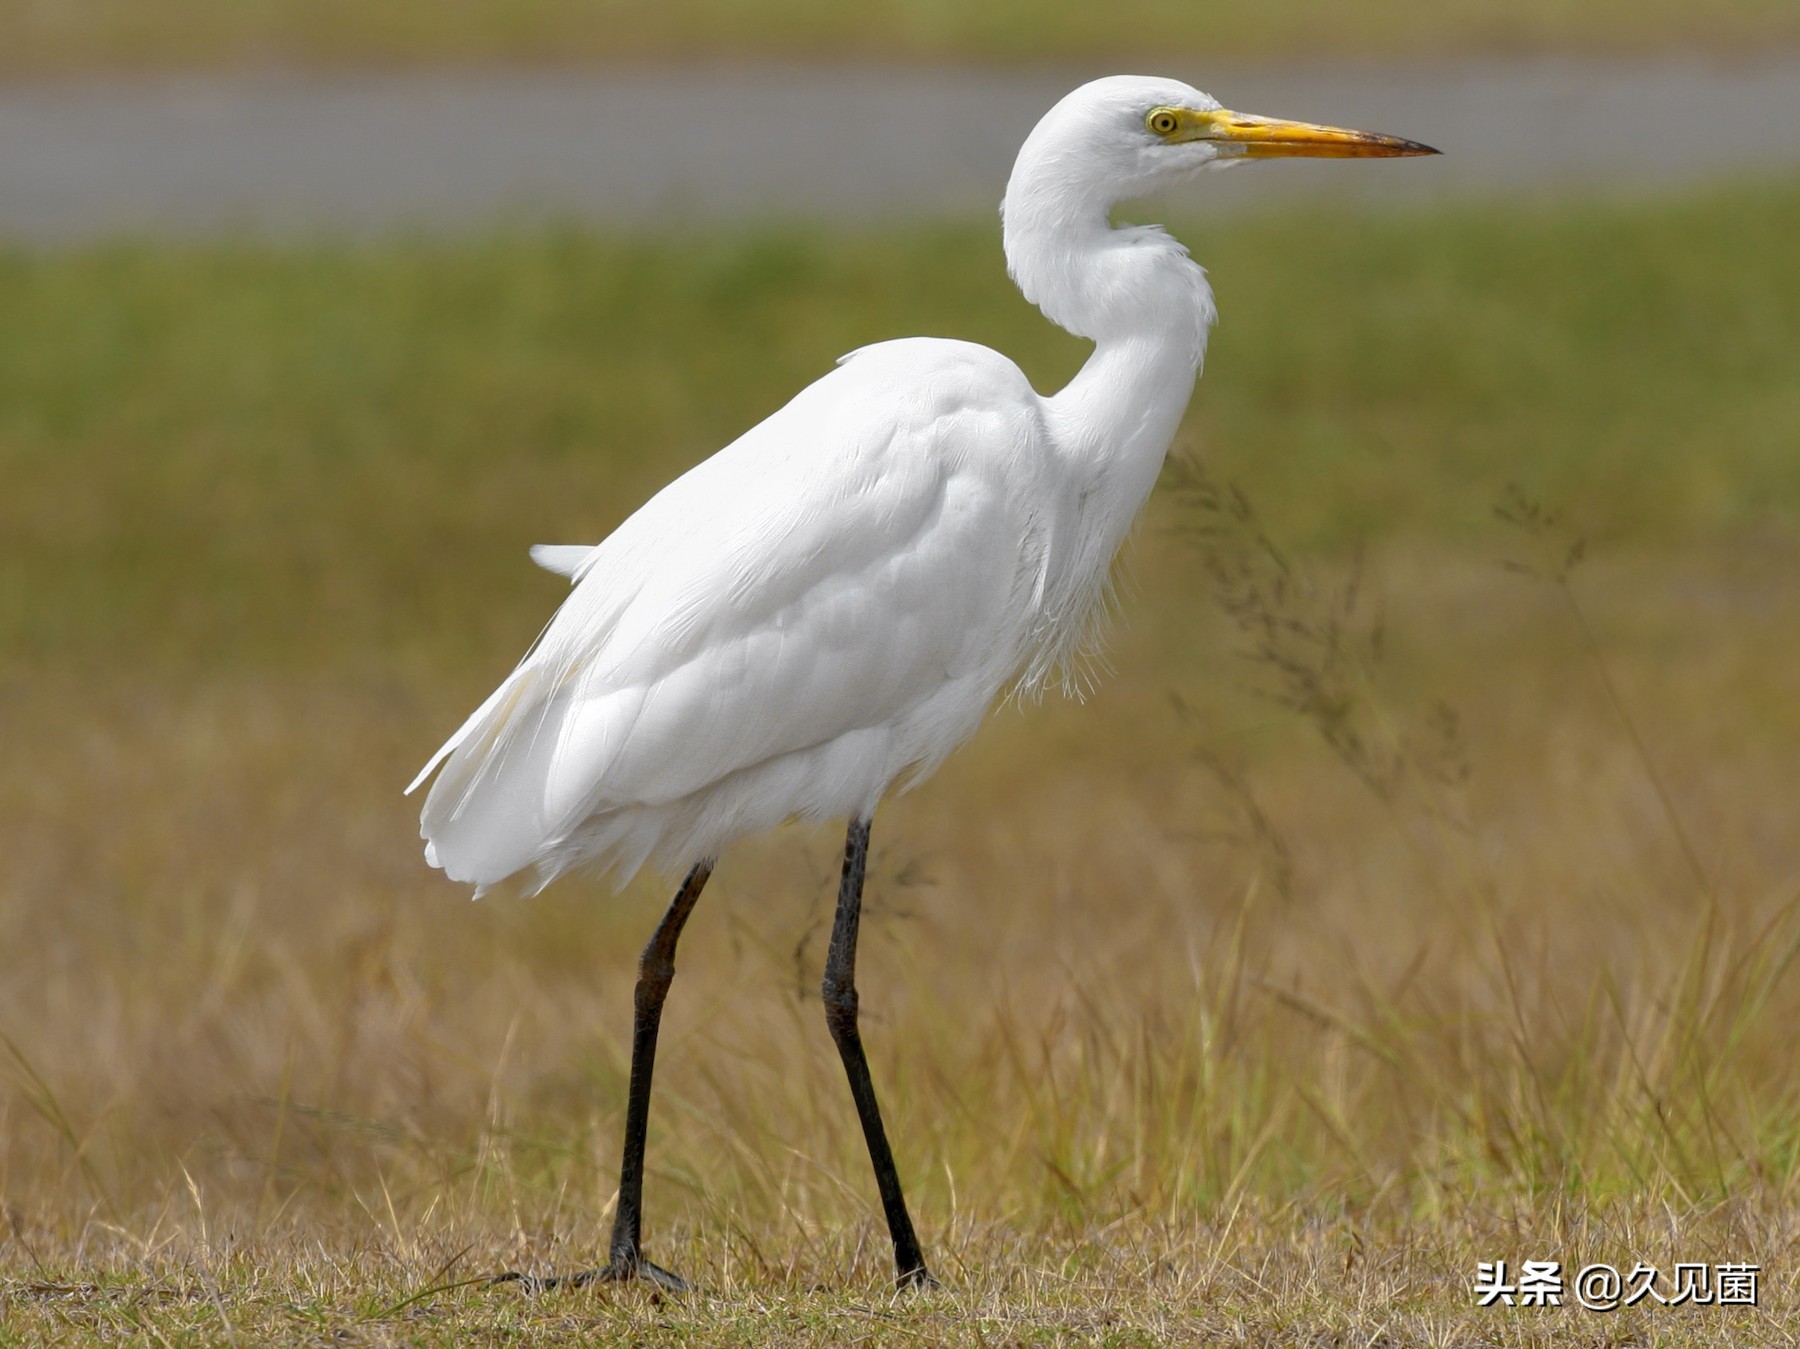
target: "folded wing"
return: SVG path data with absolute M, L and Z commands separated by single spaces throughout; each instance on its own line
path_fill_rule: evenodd
M 422 772 L 442 767 L 421 817 L 429 861 L 481 887 L 535 865 L 540 885 L 576 861 L 596 860 L 628 873 L 654 852 L 718 848 L 730 834 L 796 813 L 839 813 L 868 804 L 900 771 L 940 754 L 969 731 L 1013 669 L 1028 621 L 1016 599 L 1036 563 L 1020 553 L 1022 500 L 1012 479 L 1036 429 L 1035 397 L 1022 382 L 996 399 L 990 370 L 980 378 L 936 345 L 851 361 L 725 450 L 675 481 L 596 548 L 534 548 L 539 564 L 576 577 L 575 589 L 529 654 Z

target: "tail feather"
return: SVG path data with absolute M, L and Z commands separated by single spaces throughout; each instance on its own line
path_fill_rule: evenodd
M 409 791 L 442 766 L 421 813 L 421 836 L 427 841 L 426 858 L 452 878 L 486 888 L 530 864 L 543 843 L 548 826 L 541 787 L 557 742 L 553 727 L 545 724 L 550 709 L 539 693 L 538 671 L 522 667 L 500 686 L 433 758 Z
M 555 677 L 555 671 L 529 664 L 517 671 L 467 722 L 426 768 L 442 767 L 421 812 L 421 834 L 427 841 L 427 859 L 453 879 L 484 888 L 533 867 L 540 887 L 592 850 L 571 846 L 571 839 L 597 811 L 602 819 L 618 813 L 601 807 L 600 787 L 628 740 L 645 701 L 642 688 L 597 689 L 581 678 Z
M 465 721 L 461 727 L 438 749 L 406 788 L 403 795 L 411 795 L 473 734 L 493 719 L 493 713 L 503 704 L 510 705 L 517 696 L 516 683 L 530 671 L 522 669 L 516 671 L 494 691 Z

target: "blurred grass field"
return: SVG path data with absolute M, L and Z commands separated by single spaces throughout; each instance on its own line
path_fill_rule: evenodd
M 1210 268 L 1224 314 L 1181 448 L 1135 548 L 1107 677 L 1087 703 L 1006 709 L 929 784 L 879 814 L 862 974 L 869 1047 L 923 1240 L 949 1291 L 896 1302 L 862 1143 L 816 998 L 838 832 L 790 829 L 729 852 L 682 945 L 651 1124 L 647 1249 L 711 1295 L 660 1305 L 638 1290 L 526 1300 L 472 1286 L 414 1296 L 500 1267 L 572 1268 L 602 1249 L 616 1176 L 635 954 L 667 896 L 648 878 L 615 900 L 589 882 L 477 905 L 422 864 L 401 784 L 527 645 L 563 590 L 525 559 L 529 543 L 597 540 L 652 491 L 863 342 L 921 331 L 991 342 L 1049 388 L 1083 357 L 1008 286 L 993 227 L 613 241 L 573 232 L 293 248 L 143 244 L 0 257 L 0 951 L 0 1343 L 559 1340 L 1364 1343 L 1787 1343 L 1793 1335 L 1800 923 L 1800 519 L 1800 186 L 1748 186 L 1675 201 L 1240 218 L 1177 229 Z M 1763 1308 L 1475 1309 L 1469 1290 L 1477 1260 L 1762 1262 Z
M 620 0 L 269 0 L 167 0 L 151 7 L 133 0 L 23 0 L 0 8 L 0 70 L 25 74 L 277 64 L 696 61 L 710 58 L 905 61 L 1070 61 L 1167 66 L 1182 59 L 1331 57 L 1540 52 L 1752 52 L 1769 43 L 1800 41 L 1800 14 L 1789 0 L 1717 0 L 1706 6 L 1658 0 L 1271 0 L 1219 11 L 1172 0 L 1133 0 L 1101 6 L 1076 0 L 1015 0 L 978 4 L 949 0 L 898 0 L 880 5 L 842 5 L 820 0 L 667 0 L 651 6 Z

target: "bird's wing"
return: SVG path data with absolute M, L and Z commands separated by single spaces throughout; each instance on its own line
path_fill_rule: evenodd
M 1015 477 L 1040 434 L 1036 399 L 1015 368 L 989 353 L 970 358 L 958 344 L 894 343 L 868 351 L 818 382 L 757 428 L 666 488 L 581 560 L 582 578 L 524 662 L 437 756 L 446 765 L 425 806 L 423 825 L 435 860 L 460 879 L 499 880 L 595 813 L 676 802 L 747 768 L 855 731 L 895 723 L 950 681 L 979 676 L 988 695 L 1016 668 L 1024 621 L 1014 597 L 1035 580 L 1019 540 L 1031 536 Z

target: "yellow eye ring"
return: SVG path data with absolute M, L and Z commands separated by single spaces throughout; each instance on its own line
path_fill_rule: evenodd
M 1172 135 L 1178 128 L 1179 120 L 1174 110 L 1167 108 L 1158 108 L 1153 110 L 1146 116 L 1146 125 L 1149 130 L 1160 136 Z

